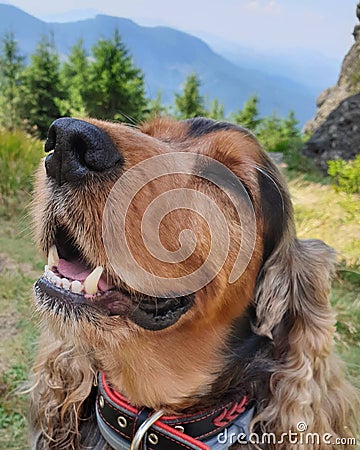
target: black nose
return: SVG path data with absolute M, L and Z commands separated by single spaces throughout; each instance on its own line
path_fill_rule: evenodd
M 45 152 L 53 152 L 46 157 L 45 164 L 47 175 L 55 179 L 59 185 L 68 182 L 75 182 L 83 179 L 92 172 L 104 172 L 123 162 L 123 158 L 106 132 L 99 128 L 87 122 L 80 120 L 68 118 L 61 118 L 54 121 L 50 127 L 48 132 L 48 136 L 45 146 Z

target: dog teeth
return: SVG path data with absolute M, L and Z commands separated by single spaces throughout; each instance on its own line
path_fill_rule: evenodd
M 97 266 L 87 277 L 84 282 L 77 280 L 73 280 L 62 277 L 54 268 L 54 272 L 52 269 L 57 266 L 58 260 L 57 252 L 55 246 L 52 246 L 49 252 L 49 259 L 47 264 L 44 269 L 44 277 L 50 281 L 54 285 L 62 288 L 66 290 L 70 290 L 74 293 L 78 294 L 83 293 L 90 295 L 95 295 L 98 291 L 98 284 L 104 270 L 102 266 Z
M 53 267 L 57 267 L 59 259 L 59 258 L 56 246 L 54 244 L 50 249 L 48 255 L 48 262 L 47 266 L 51 269 Z
M 62 286 L 62 282 L 61 278 L 55 275 L 53 281 L 53 282 L 56 286 L 60 287 Z
M 51 271 L 49 271 L 49 275 L 48 276 L 51 282 L 52 281 L 54 284 L 55 280 L 56 275 Z
M 62 278 L 61 281 L 62 283 L 62 287 L 67 290 L 70 290 L 70 281 L 66 278 Z
M 71 283 L 71 291 L 78 294 L 82 292 L 83 287 L 80 281 L 76 280 Z
M 98 266 L 89 274 L 84 283 L 85 292 L 88 294 L 93 295 L 97 293 L 98 289 L 98 284 L 104 269 L 100 266 Z

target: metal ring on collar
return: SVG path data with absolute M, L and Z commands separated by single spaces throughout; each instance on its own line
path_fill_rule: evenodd
M 135 435 L 130 445 L 130 450 L 138 450 L 140 446 L 141 442 L 143 438 L 146 433 L 157 420 L 164 415 L 164 411 L 163 410 L 159 410 L 145 420 L 139 428 L 135 434 Z

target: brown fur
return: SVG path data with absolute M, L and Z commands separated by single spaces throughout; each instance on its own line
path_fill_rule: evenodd
M 123 393 L 133 404 L 176 413 L 190 408 L 197 409 L 226 394 L 226 389 L 239 382 L 234 374 L 225 375 L 231 353 L 229 347 L 234 321 L 244 315 L 247 308 L 253 307 L 256 312 L 254 328 L 256 334 L 268 338 L 270 351 L 264 356 L 256 356 L 262 365 L 261 358 L 271 367 L 261 383 L 249 380 L 257 405 L 253 428 L 279 434 L 295 429 L 299 421 L 307 422 L 309 432 L 330 433 L 334 436 L 347 437 L 356 435 L 358 405 L 355 391 L 345 379 L 341 364 L 333 353 L 334 317 L 329 304 L 328 295 L 335 262 L 333 251 L 320 241 L 298 241 L 295 236 L 291 205 L 284 180 L 251 135 L 244 131 L 230 127 L 190 136 L 188 122 L 176 122 L 170 119 L 158 119 L 137 129 L 91 119 L 89 122 L 106 131 L 124 158 L 124 171 L 152 156 L 177 151 L 203 154 L 223 163 L 239 177 L 251 193 L 257 222 L 257 237 L 253 256 L 245 272 L 237 282 L 231 285 L 227 280 L 241 242 L 241 228 L 231 205 L 226 197 L 202 181 L 187 179 L 188 185 L 202 192 L 213 194 L 230 223 L 231 252 L 223 268 L 212 282 L 196 293 L 194 306 L 173 326 L 157 332 L 145 330 L 125 318 L 98 316 L 64 320 L 47 309 L 39 307 L 43 330 L 37 359 L 33 370 L 31 391 L 32 449 L 54 449 L 107 448 L 91 419 L 94 377 L 97 370 L 103 370 L 113 387 Z M 40 248 L 46 255 L 54 240 L 55 226 L 65 226 L 89 263 L 105 267 L 107 275 L 117 288 L 124 287 L 108 262 L 101 237 L 102 215 L 105 202 L 116 179 L 106 178 L 76 186 L 64 185 L 56 189 L 49 183 L 42 164 L 37 173 L 33 210 L 35 237 Z M 170 236 L 178 236 L 181 229 L 193 226 L 201 242 L 194 255 L 181 266 L 170 268 L 152 259 L 145 260 L 144 265 L 168 276 L 192 270 L 203 262 L 210 246 L 205 225 L 186 211 L 180 211 L 160 229 L 161 238 L 172 250 L 178 245 Z M 265 199 L 259 180 L 259 174 L 280 193 L 284 215 L 283 229 L 278 217 L 271 219 L 264 213 L 276 205 Z M 176 185 L 177 180 L 170 176 L 160 186 L 154 183 L 145 194 L 157 195 Z M 273 226 L 271 220 L 277 220 L 282 234 L 264 260 L 264 251 L 268 247 Z M 144 260 L 144 250 L 140 240 L 135 236 L 131 248 L 140 260 Z M 313 450 L 350 449 L 350 445 L 331 446 L 322 444 L 305 447 Z M 134 224 L 146 206 L 139 198 L 132 211 Z M 260 385 L 266 383 L 267 394 L 261 398 Z M 301 444 L 292 444 L 291 449 L 298 450 L 304 448 Z M 290 447 L 286 445 L 273 446 L 277 450 Z

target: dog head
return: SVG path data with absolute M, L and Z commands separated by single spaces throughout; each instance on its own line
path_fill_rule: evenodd
M 292 213 L 287 191 L 277 169 L 248 132 L 235 126 L 199 119 L 180 122 L 159 120 L 136 129 L 122 125 L 90 120 L 59 119 L 50 128 L 46 148 L 49 153 L 38 172 L 35 194 L 35 231 L 39 246 L 49 259 L 44 277 L 37 283 L 36 292 L 40 307 L 54 318 L 54 324 L 74 318 L 78 321 L 88 320 L 88 328 L 95 322 L 106 330 L 108 325 L 122 332 L 131 329 L 164 330 L 171 326 L 180 326 L 190 321 L 217 320 L 229 323 L 243 312 L 254 298 L 254 288 L 262 265 L 284 238 L 293 232 Z
M 40 248 L 49 258 L 45 273 L 35 285 L 37 307 L 45 321 L 58 338 L 79 346 L 94 358 L 96 368 L 106 371 L 115 386 L 119 386 L 134 403 L 158 407 L 165 404 L 173 407 L 191 405 L 199 395 L 225 391 L 238 378 L 246 378 L 244 372 L 229 371 L 229 367 L 239 367 L 239 358 L 248 361 L 240 367 L 250 368 L 257 355 L 266 353 L 267 363 L 257 363 L 276 380 L 275 366 L 282 364 L 282 376 L 277 385 L 312 375 L 321 378 L 332 344 L 334 321 L 328 302 L 329 282 L 334 263 L 333 251 L 319 241 L 298 241 L 295 236 L 292 207 L 284 180 L 276 167 L 248 131 L 233 125 L 200 118 L 177 122 L 170 119 L 159 119 L 136 128 L 91 119 L 85 121 L 65 118 L 55 121 L 50 128 L 45 148 L 48 153 L 37 174 L 33 211 L 36 238 Z M 284 404 L 284 412 L 302 397 L 307 388 L 299 382 L 291 391 L 293 397 L 275 401 Z M 147 371 L 148 387 L 143 379 L 134 387 L 136 370 Z M 315 421 L 310 396 L 307 409 L 300 418 Z M 254 387 L 254 372 L 250 369 L 249 386 Z M 267 420 L 275 417 L 274 408 L 270 407 Z M 229 376 L 223 381 L 219 381 L 226 370 Z M 289 390 L 284 388 L 277 391 L 281 396 Z M 170 371 L 174 379 L 169 383 Z
M 332 353 L 334 320 L 328 299 L 331 276 L 334 270 L 334 251 L 318 240 L 298 241 L 295 235 L 293 213 L 288 191 L 280 172 L 249 132 L 237 126 L 199 118 L 177 122 L 170 119 L 157 119 L 138 128 L 95 120 L 79 120 L 63 118 L 52 123 L 45 147 L 48 154 L 37 172 L 33 209 L 36 242 L 48 260 L 44 274 L 35 284 L 36 303 L 46 330 L 35 371 L 42 400 L 34 399 L 39 423 L 47 435 L 58 435 L 65 443 L 77 436 L 79 419 L 91 395 L 92 372 L 102 369 L 113 387 L 121 391 L 135 405 L 175 412 L 212 405 L 241 394 L 254 399 L 257 413 L 253 423 L 261 422 L 269 432 L 280 433 L 292 429 L 301 421 L 306 423 L 309 431 L 344 436 L 353 436 L 356 429 L 356 394 L 343 378 L 341 367 Z M 48 405 L 60 405 L 61 420 L 54 419 L 57 410 Z

